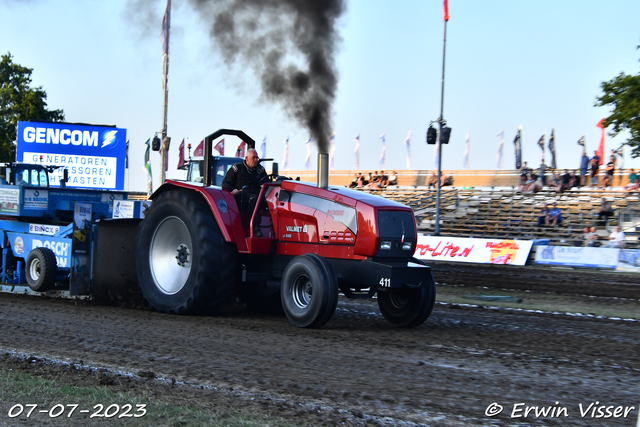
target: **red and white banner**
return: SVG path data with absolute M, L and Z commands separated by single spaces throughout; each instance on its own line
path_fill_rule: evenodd
M 419 236 L 414 257 L 425 260 L 434 261 L 462 262 L 492 264 L 525 265 L 532 247 L 532 241 L 505 239 L 484 239 L 429 236 Z

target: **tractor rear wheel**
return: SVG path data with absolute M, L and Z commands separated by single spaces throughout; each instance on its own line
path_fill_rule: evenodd
M 304 254 L 293 259 L 287 266 L 284 272 L 281 288 L 282 305 L 285 313 L 292 324 L 299 327 L 310 328 L 320 327 L 330 320 L 336 309 L 338 298 L 338 279 L 331 265 L 321 257 L 315 254 Z
M 235 247 L 225 241 L 208 205 L 200 195 L 188 191 L 170 190 L 159 195 L 154 201 L 145 219 L 141 222 L 137 239 L 136 266 L 139 283 L 143 296 L 153 309 L 161 312 L 177 314 L 214 314 L 226 303 L 236 276 L 237 252 Z
M 32 250 L 27 257 L 25 269 L 26 274 L 26 278 L 28 285 L 33 291 L 42 292 L 48 291 L 54 287 L 57 270 L 57 261 L 55 255 L 51 249 L 44 247 L 39 247 Z
M 421 288 L 392 288 L 385 291 L 378 291 L 377 296 L 378 304 L 381 312 L 385 319 L 394 325 L 400 327 L 415 327 L 425 322 L 430 315 L 435 304 L 435 300 L 436 292 L 435 283 L 431 282 L 428 286 Z

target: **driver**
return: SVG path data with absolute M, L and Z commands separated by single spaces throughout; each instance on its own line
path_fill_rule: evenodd
M 268 179 L 268 175 L 262 166 L 258 162 L 259 158 L 256 150 L 252 148 L 247 151 L 244 162 L 240 162 L 233 165 L 228 171 L 221 185 L 222 188 L 230 192 L 236 197 L 240 194 L 243 187 L 249 185 L 259 187 L 261 183 Z

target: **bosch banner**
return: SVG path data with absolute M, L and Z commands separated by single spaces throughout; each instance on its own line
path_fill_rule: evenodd
M 50 174 L 50 186 L 58 187 L 65 168 L 68 172 L 67 187 L 118 190 L 124 190 L 126 146 L 126 129 L 103 126 L 68 124 L 69 123 L 43 123 L 18 121 L 16 161 L 47 166 L 61 166 Z
M 528 241 L 508 239 L 453 238 L 432 236 L 419 236 L 414 257 L 421 259 L 432 261 L 464 262 L 518 265 L 524 265 L 532 248 L 532 242 Z

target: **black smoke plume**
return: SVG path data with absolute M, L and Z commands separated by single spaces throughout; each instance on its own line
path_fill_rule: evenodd
M 340 39 L 336 27 L 337 20 L 345 10 L 345 0 L 190 0 L 196 9 L 210 25 L 210 34 L 220 49 L 226 62 L 250 67 L 260 80 L 263 96 L 267 100 L 281 103 L 286 113 L 308 129 L 320 152 L 328 152 L 328 139 L 331 133 L 332 104 L 337 90 L 337 73 L 334 56 Z

